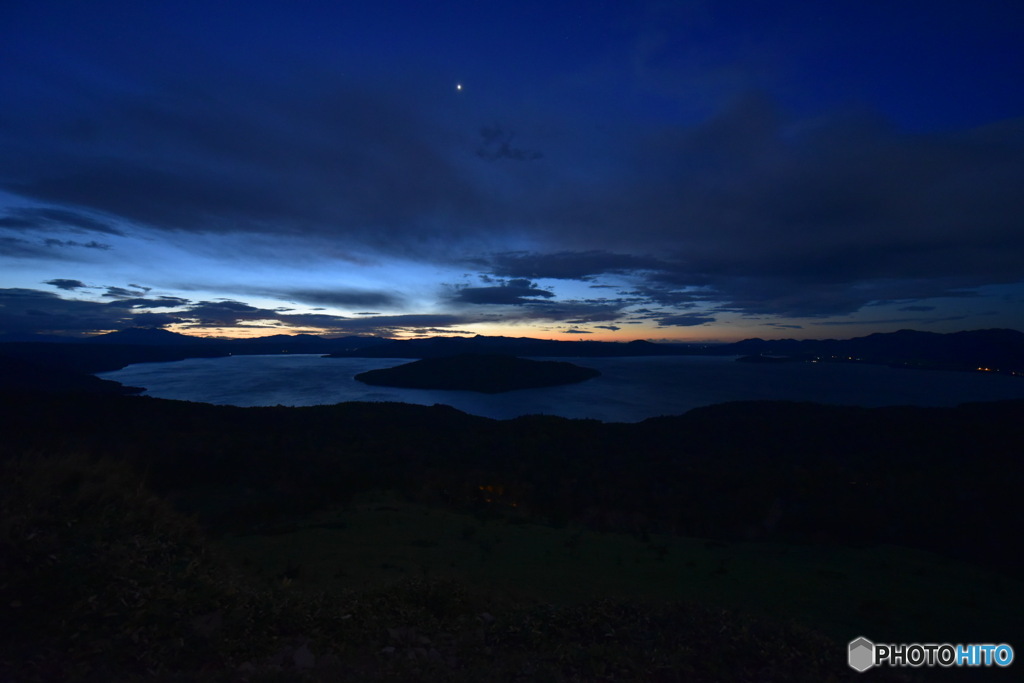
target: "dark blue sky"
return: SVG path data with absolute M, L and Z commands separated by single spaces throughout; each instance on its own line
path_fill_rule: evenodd
M 5 7 L 0 40 L 0 322 L 1 331 L 87 334 L 134 324 L 159 325 L 194 334 L 259 335 L 285 331 L 397 334 L 475 333 L 562 338 L 734 339 L 745 337 L 845 337 L 909 327 L 936 331 L 1024 325 L 1024 8 L 1014 2 L 516 2 L 512 3 L 42 2 Z

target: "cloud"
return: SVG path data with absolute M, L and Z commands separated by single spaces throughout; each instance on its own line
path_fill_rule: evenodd
M 0 228 L 9 230 L 31 228 L 36 227 L 36 222 L 25 219 L 16 217 L 4 217 L 0 219 Z
M 25 239 L 5 236 L 0 236 L 0 256 L 4 256 L 16 258 L 29 258 L 37 256 L 43 250 L 38 246 Z
M 319 289 L 289 290 L 279 293 L 279 296 L 301 302 L 313 304 L 323 304 L 342 307 L 365 306 L 374 306 L 394 308 L 402 305 L 403 297 L 394 293 L 375 291 L 358 290 L 342 288 L 334 289 Z
M 968 317 L 964 315 L 958 315 L 956 316 L 951 316 L 924 318 L 892 318 L 861 320 L 839 320 L 817 321 L 811 324 L 821 326 L 880 325 L 911 324 L 926 324 L 930 325 L 936 323 L 963 320 Z
M 667 307 L 655 317 L 667 326 L 703 324 L 720 312 L 806 318 L 852 314 L 869 304 L 961 296 L 984 285 L 1022 282 L 1024 257 L 1024 118 L 969 129 L 917 134 L 899 129 L 868 109 L 820 110 L 813 117 L 792 115 L 755 87 L 760 79 L 738 78 L 697 107 L 701 114 L 630 121 L 615 103 L 600 111 L 546 96 L 529 107 L 505 98 L 485 106 L 463 97 L 457 107 L 434 91 L 438 76 L 431 68 L 334 70 L 298 60 L 281 69 L 183 58 L 171 71 L 80 58 L 81 78 L 36 64 L 31 78 L 13 84 L 0 131 L 0 186 L 20 197 L 59 206 L 9 208 L 0 219 L 0 254 L 13 258 L 126 260 L 121 241 L 79 238 L 75 234 L 135 236 L 135 231 L 188 248 L 193 238 L 213 241 L 228 233 L 296 245 L 330 245 L 340 253 L 353 246 L 376 254 L 471 268 L 496 280 L 486 286 L 457 288 L 435 304 L 459 310 L 502 305 L 506 321 L 616 319 L 629 304 Z M 634 76 L 646 94 L 732 73 L 717 62 L 713 73 L 662 60 L 676 52 L 653 38 L 637 54 Z M 399 291 L 312 286 L 273 295 L 311 304 L 379 310 L 398 309 L 416 297 Z M 546 279 L 586 281 L 601 287 L 622 283 L 620 298 L 601 303 L 566 301 L 535 282 Z M 249 324 L 266 310 L 243 311 L 208 302 L 197 306 L 197 318 Z M 124 290 L 121 299 L 143 298 L 141 293 Z
M 537 322 L 542 321 L 565 322 L 572 324 L 587 324 L 597 322 L 617 321 L 622 317 L 625 303 L 612 300 L 562 300 L 560 301 L 540 301 L 524 305 L 516 309 L 502 313 L 502 320 L 510 322 Z
M 72 240 L 62 240 L 54 238 L 47 238 L 42 241 L 48 247 L 77 247 L 102 250 L 108 250 L 112 248 L 111 245 L 97 242 L 94 240 L 87 243 L 82 243 Z
M 621 316 L 621 308 L 612 301 L 528 301 L 526 305 L 509 305 L 508 313 L 485 309 L 481 312 L 383 315 L 368 313 L 355 318 L 324 313 L 294 313 L 287 310 L 262 308 L 232 299 L 195 301 L 173 296 L 141 297 L 141 288 L 132 284 L 132 289 L 108 286 L 102 296 L 108 301 L 90 301 L 62 298 L 56 293 L 26 289 L 0 289 L 0 329 L 10 332 L 66 332 L 86 334 L 135 326 L 159 327 L 174 324 L 183 329 L 216 328 L 240 328 L 317 329 L 328 335 L 370 334 L 389 337 L 399 333 L 432 334 L 438 333 L 474 334 L 459 327 L 478 323 L 505 323 L 551 321 L 577 325 L 613 320 Z M 535 289 L 533 283 L 511 281 L 506 285 L 511 289 Z M 68 286 L 85 284 L 76 281 L 55 280 Z M 152 312 L 158 308 L 175 309 L 165 312 Z
M 1023 280 L 1024 236 L 1017 223 L 1024 212 L 1024 195 L 1015 189 L 1024 186 L 1024 119 L 970 131 L 926 135 L 901 132 L 873 116 L 840 114 L 815 120 L 787 120 L 766 97 L 753 97 L 742 100 L 700 126 L 663 128 L 638 144 L 628 170 L 612 184 L 570 188 L 558 209 L 563 237 L 616 250 L 662 254 L 663 268 L 647 282 L 699 288 L 735 310 L 797 316 L 815 316 L 854 311 L 873 301 L 903 298 L 910 288 L 923 297 L 945 296 L 951 289 Z
M 493 254 L 489 259 L 477 262 L 490 268 L 490 272 L 496 276 L 541 279 L 587 280 L 596 275 L 644 270 L 661 269 L 667 265 L 655 258 L 613 253 L 600 250 L 590 250 L 582 252 L 564 251 L 548 253 L 517 251 Z
M 442 335 L 446 336 L 457 335 L 463 335 L 474 336 L 478 333 L 472 331 L 447 328 L 417 328 L 415 333 L 422 335 Z
M 169 296 L 124 298 L 131 290 L 108 286 L 105 296 L 113 301 L 91 301 L 62 298 L 55 293 L 28 289 L 0 289 L 0 328 L 7 332 L 58 332 L 88 334 L 100 331 L 137 326 L 158 327 L 175 324 L 184 329 L 197 328 L 313 328 L 322 330 L 326 334 L 371 334 L 390 336 L 397 332 L 448 331 L 460 325 L 495 319 L 492 314 L 473 315 L 451 314 L 372 315 L 355 318 L 318 313 L 299 314 L 253 306 L 237 300 L 190 301 L 182 298 Z M 157 308 L 179 309 L 161 313 L 151 312 Z
M 176 314 L 184 321 L 183 328 L 196 328 L 265 327 L 269 324 L 300 328 L 319 328 L 326 334 L 367 334 L 389 336 L 397 332 L 416 332 L 427 329 L 443 328 L 481 321 L 490 318 L 485 316 L 438 314 L 375 315 L 355 318 L 319 313 L 285 313 L 275 310 L 258 308 L 238 301 L 226 300 L 222 301 L 200 301 Z
M 131 320 L 132 326 L 147 327 L 162 327 L 183 322 L 183 318 L 176 315 L 164 313 L 147 313 L 134 314 Z
M 120 299 L 106 303 L 108 306 L 115 307 L 132 309 L 153 308 L 179 308 L 189 304 L 189 300 L 180 297 L 165 296 L 154 299 L 138 298 Z
M 145 296 L 151 288 L 143 288 L 136 285 L 130 285 L 133 289 L 129 289 L 117 286 L 107 286 L 105 291 L 101 296 L 105 298 L 117 298 L 128 299 Z
M 15 258 L 22 258 L 56 260 L 74 260 L 69 252 L 64 251 L 65 248 L 84 248 L 105 251 L 110 250 L 112 246 L 94 241 L 83 243 L 72 240 L 62 240 L 54 238 L 47 238 L 40 240 L 28 240 L 20 237 L 0 236 L 0 256 Z
M 492 204 L 463 160 L 472 150 L 451 148 L 452 130 L 404 77 L 357 78 L 309 66 L 304 77 L 276 80 L 262 70 L 239 74 L 207 66 L 202 72 L 183 73 L 175 79 L 143 81 L 138 88 L 109 88 L 92 80 L 78 84 L 83 100 L 71 101 L 65 111 L 53 111 L 52 127 L 38 126 L 25 111 L 10 112 L 8 134 L 1 137 L 0 176 L 6 189 L 23 197 L 74 206 L 169 231 L 212 233 L 234 232 L 339 237 L 390 251 L 420 252 L 433 241 L 472 234 L 490 216 Z M 15 212 L 16 224 L 53 225 L 60 221 L 73 227 L 117 234 L 117 230 L 76 211 L 57 214 L 43 208 Z M 90 145 L 72 144 L 63 132 L 75 119 L 92 119 L 97 133 Z
M 167 296 L 152 298 L 122 298 L 123 294 L 133 295 L 133 291 L 109 286 L 104 297 L 115 299 L 111 301 L 92 301 L 80 299 L 64 298 L 56 293 L 31 289 L 0 289 L 0 329 L 9 332 L 34 332 L 87 334 L 136 326 L 159 327 L 181 322 L 192 315 L 189 310 L 189 301 L 183 298 Z M 79 280 L 56 279 L 46 283 L 66 292 L 88 287 Z M 183 310 L 154 313 L 146 309 L 175 308 Z
M 543 154 L 537 151 L 526 150 L 512 145 L 512 141 L 515 136 L 513 132 L 507 132 L 498 126 L 485 126 L 480 129 L 481 143 L 477 150 L 477 155 L 485 160 L 494 161 L 500 159 L 508 159 L 518 161 L 531 161 L 543 158 Z
M 706 291 L 684 291 L 656 284 L 646 284 L 624 293 L 639 302 L 647 304 L 655 304 L 680 308 L 690 308 L 703 301 L 707 301 L 712 296 Z M 651 279 L 657 279 L 660 275 L 656 273 L 651 275 Z
M 275 319 L 281 317 L 275 311 L 268 309 L 261 309 L 238 301 L 225 300 L 221 301 L 201 301 L 191 305 L 182 316 L 192 321 L 192 326 L 203 327 L 225 327 L 238 326 L 255 321 Z
M 541 289 L 531 281 L 523 278 L 515 278 L 507 281 L 498 286 L 478 287 L 460 287 L 455 290 L 451 300 L 456 303 L 479 305 L 484 304 L 507 305 L 521 305 L 535 302 L 537 297 L 551 298 L 555 296 L 552 292 Z
M 431 334 L 440 332 L 446 334 L 472 334 L 451 328 L 455 326 L 481 321 L 482 317 L 445 314 L 412 314 L 350 318 L 322 315 L 300 314 L 302 315 L 279 316 L 280 320 L 290 325 L 318 327 L 325 330 L 326 335 L 370 335 L 390 337 L 398 333 Z
M 0 218 L 0 228 L 15 229 L 51 229 L 55 227 L 68 228 L 75 232 L 96 232 L 119 236 L 123 236 L 123 231 L 97 219 L 80 212 L 66 209 L 46 208 L 19 208 L 7 208 L 7 216 Z
M 351 319 L 341 326 L 345 329 L 355 325 L 370 324 L 375 329 L 405 329 L 428 328 L 441 328 L 478 321 L 480 319 L 469 316 L 446 314 L 407 314 L 402 315 L 378 316 L 370 318 Z
M 48 284 L 62 290 L 69 291 L 86 287 L 84 283 L 78 280 L 68 279 L 53 279 L 45 282 L 44 284 Z
M 663 327 L 668 326 L 688 327 L 712 323 L 716 320 L 714 317 L 696 313 L 686 313 L 688 314 L 668 315 L 658 318 L 658 324 Z
M 116 329 L 133 326 L 134 316 L 125 309 L 110 308 L 105 302 L 95 302 L 60 298 L 56 293 L 30 289 L 10 288 L 0 290 L 0 328 L 6 332 L 21 333 L 91 333 L 102 330 Z

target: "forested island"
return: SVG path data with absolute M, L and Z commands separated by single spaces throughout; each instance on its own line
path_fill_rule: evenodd
M 485 354 L 461 354 L 456 356 L 424 359 L 395 367 L 368 371 L 355 376 L 356 380 L 370 385 L 425 389 L 462 390 L 490 393 L 498 393 L 522 389 L 547 387 L 580 382 L 599 376 L 599 371 L 565 362 L 529 360 L 510 356 Z

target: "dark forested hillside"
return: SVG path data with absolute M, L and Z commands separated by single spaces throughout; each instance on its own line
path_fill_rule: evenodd
M 1018 495 L 1024 480 L 1018 445 L 1023 442 L 1022 401 L 967 405 L 956 408 L 858 408 L 775 402 L 723 404 L 632 425 L 538 416 L 500 422 L 467 415 L 448 407 L 358 403 L 302 408 L 239 408 L 134 397 L 5 394 L 0 405 L 7 424 L 1 449 L 8 455 L 60 449 L 125 457 L 147 472 L 150 485 L 164 494 L 195 502 L 197 489 L 217 490 L 216 503 L 194 503 L 219 528 L 250 524 L 262 514 L 345 502 L 353 493 L 371 488 L 397 489 L 412 499 L 466 509 L 490 509 L 560 523 L 576 520 L 598 529 L 744 539 L 765 538 L 861 545 L 887 543 L 926 548 L 1004 568 L 1020 559 L 1002 539 L 1018 537 L 1024 526 Z M 501 495 L 480 494 L 487 487 L 501 487 Z

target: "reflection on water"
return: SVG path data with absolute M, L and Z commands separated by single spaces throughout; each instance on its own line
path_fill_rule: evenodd
M 619 422 L 634 422 L 658 415 L 679 414 L 696 407 L 736 400 L 790 400 L 865 406 L 898 405 L 955 405 L 961 402 L 1024 398 L 1024 379 L 992 374 L 890 369 L 874 365 L 816 363 L 757 364 L 736 362 L 730 357 L 663 357 L 559 359 L 600 370 L 603 376 L 577 384 L 496 394 L 374 387 L 353 380 L 359 372 L 403 364 L 409 359 L 323 358 L 317 355 L 276 355 L 189 359 L 177 362 L 139 364 L 99 375 L 128 385 L 146 387 L 148 396 L 242 406 L 301 406 L 354 401 L 393 401 L 428 405 L 447 404 L 468 413 L 504 420 L 526 414 L 545 414 Z

